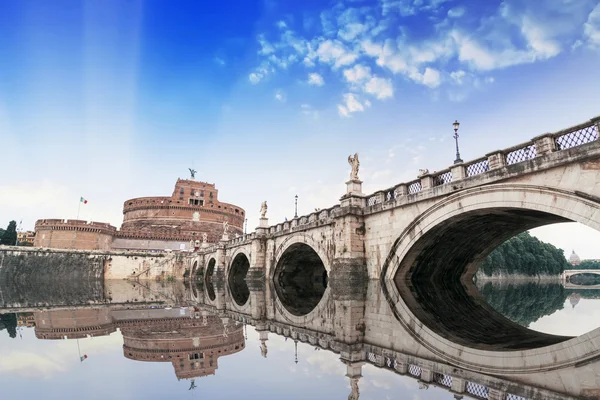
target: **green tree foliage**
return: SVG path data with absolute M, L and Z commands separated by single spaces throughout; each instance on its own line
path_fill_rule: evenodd
M 488 282 L 478 289 L 481 294 L 492 307 L 501 314 L 514 322 L 526 327 L 540 318 L 546 315 L 550 315 L 562 309 L 567 297 L 567 293 L 562 285 L 558 284 L 542 284 L 529 282 L 527 283 L 503 285 L 499 286 Z
M 573 265 L 569 264 L 567 269 L 574 269 L 578 270 L 583 269 L 599 269 L 600 271 L 600 261 L 594 260 L 586 260 L 581 262 L 581 263 L 577 265 Z
M 9 222 L 9 224 L 7 228 L 3 233 L 1 238 L 0 239 L 0 244 L 9 245 L 15 245 L 16 243 L 17 237 L 16 224 L 16 220 L 15 222 L 14 220 Z
M 528 232 L 524 232 L 506 241 L 492 252 L 488 256 L 481 264 L 480 269 L 485 275 L 490 276 L 497 274 L 509 275 L 514 274 L 518 274 L 531 276 L 544 275 L 559 275 L 570 265 L 565 258 L 563 250 L 559 249 L 552 245 L 541 241 L 536 238 L 531 236 Z
M 16 314 L 12 313 L 8 314 L 0 314 L 0 329 L 7 329 L 8 334 L 11 338 L 15 338 L 17 333 L 16 329 L 17 325 L 17 321 Z

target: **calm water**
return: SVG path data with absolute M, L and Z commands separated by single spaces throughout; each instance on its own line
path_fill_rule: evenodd
M 69 282 L 56 289 L 37 287 L 21 288 L 21 294 L 2 287 L 0 335 L 0 386 L 3 398 L 21 397 L 25 392 L 27 398 L 152 399 L 178 398 L 231 399 L 249 398 L 266 399 L 452 399 L 453 395 L 443 383 L 423 385 L 418 379 L 418 371 L 410 370 L 404 376 L 385 365 L 381 368 L 369 353 L 359 376 L 351 377 L 338 349 L 324 342 L 326 337 L 296 323 L 254 326 L 244 321 L 257 321 L 229 305 L 220 309 L 209 305 L 203 288 L 180 283 L 162 284 L 154 282 L 136 284 L 120 281 L 103 283 Z M 566 291 L 559 285 L 489 285 L 479 287 L 481 293 L 493 307 L 514 321 L 542 332 L 564 335 L 579 335 L 600 326 L 600 299 L 593 298 L 596 293 Z M 381 292 L 375 282 L 366 293 L 375 303 Z M 485 390 L 486 380 L 472 379 L 471 388 Z M 210 350 L 194 351 L 193 348 L 212 349 L 214 356 L 209 356 Z M 486 398 L 485 392 L 472 398 Z M 88 290 L 88 299 L 81 288 Z

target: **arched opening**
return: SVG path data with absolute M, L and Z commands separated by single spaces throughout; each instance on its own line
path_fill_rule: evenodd
M 213 282 L 214 269 L 216 264 L 216 260 L 213 258 L 211 258 L 208 264 L 206 269 L 205 282 L 207 293 L 211 301 L 214 301 L 216 298 Z
M 545 212 L 528 209 L 504 208 L 490 208 L 463 212 L 444 219 L 428 230 L 413 243 L 399 262 L 394 278 L 395 285 L 404 302 L 419 321 L 441 336 L 455 343 L 478 349 L 500 351 L 531 349 L 555 344 L 567 340 L 571 337 L 551 335 L 531 330 L 515 323 L 494 310 L 479 293 L 473 282 L 473 278 L 481 262 L 497 247 L 505 241 L 519 233 L 539 226 L 568 221 L 562 217 Z
M 316 252 L 308 245 L 301 243 L 295 243 L 285 250 L 278 262 L 274 274 L 274 284 L 279 299 L 287 311 L 296 316 L 304 316 L 311 312 L 318 304 L 323 296 L 328 284 L 328 275 L 322 260 Z
M 231 264 L 228 280 L 231 293 L 233 299 L 237 305 L 242 306 L 247 303 L 250 294 L 248 286 L 245 279 L 250 266 L 249 260 L 245 254 L 238 253 Z

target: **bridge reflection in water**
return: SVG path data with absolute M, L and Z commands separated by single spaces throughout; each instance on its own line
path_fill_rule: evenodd
M 568 343 L 570 339 L 532 332 L 503 319 L 490 307 L 483 309 L 488 315 L 481 313 L 479 321 L 466 321 L 456 309 L 449 317 L 462 321 L 457 327 L 465 327 L 469 324 L 484 326 L 487 319 L 500 334 L 480 336 L 484 331 L 476 329 L 471 337 L 462 337 L 472 344 L 479 340 L 490 356 L 507 366 L 491 374 L 489 365 L 471 366 L 468 353 L 463 360 L 454 360 L 443 342 L 438 348 L 421 342 L 413 332 L 424 327 L 402 325 L 402 318 L 397 315 L 385 287 L 391 283 L 324 280 L 324 275 L 310 273 L 313 290 L 294 291 L 284 305 L 279 297 L 277 285 L 245 280 L 211 281 L 206 285 L 176 283 L 172 285 L 153 283 L 140 287 L 139 283 L 119 282 L 100 284 L 104 290 L 91 293 L 95 304 L 90 305 L 79 293 L 70 305 L 67 298 L 47 293 L 43 310 L 35 305 L 20 306 L 14 299 L 4 298 L 1 312 L 28 312 L 19 316 L 23 322 L 35 327 L 36 338 L 43 340 L 107 335 L 120 329 L 123 336 L 123 356 L 141 362 L 170 362 L 178 379 L 191 379 L 216 373 L 218 357 L 235 357 L 239 351 L 259 351 L 262 356 L 268 358 L 269 339 L 275 334 L 337 355 L 344 366 L 350 388 L 349 399 L 359 399 L 363 367 L 368 364 L 395 374 L 414 378 L 422 389 L 436 385 L 460 397 L 482 399 L 558 399 L 599 398 L 600 365 L 596 358 L 548 369 L 525 355 L 524 349 L 540 346 L 540 340 Z M 244 324 L 253 326 L 261 344 L 259 349 L 245 350 Z M 516 352 L 502 340 L 502 332 L 530 335 L 533 339 L 515 344 Z M 242 282 L 246 287 L 248 300 L 240 306 L 239 289 L 234 286 Z M 467 289 L 463 292 L 475 304 L 480 304 L 481 298 L 476 290 Z M 515 358 L 531 367 L 527 370 L 515 368 Z M 319 290 L 322 296 L 311 309 L 305 304 L 313 304 Z M 452 327 L 448 321 L 441 321 L 450 335 Z M 155 310 L 151 304 L 160 304 L 160 308 Z M 543 344 L 539 350 L 552 348 Z

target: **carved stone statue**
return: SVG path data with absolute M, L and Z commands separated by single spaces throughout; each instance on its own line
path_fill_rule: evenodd
M 191 179 L 195 179 L 195 175 L 197 171 L 192 168 L 188 168 L 190 172 L 191 176 Z
M 265 218 L 266 217 L 267 209 L 267 201 L 263 201 L 261 204 L 260 212 L 261 216 L 261 218 Z
M 358 384 L 358 378 L 351 378 L 351 390 L 352 390 L 349 396 L 348 395 L 348 400 L 358 400 L 360 396 L 360 394 Z
M 419 172 L 418 177 L 421 177 L 425 175 L 429 174 L 429 170 L 427 169 L 419 169 Z
M 265 358 L 267 358 L 268 349 L 267 348 L 266 342 L 263 340 L 261 340 L 261 347 L 260 345 L 261 355 Z
M 226 234 L 228 233 L 229 226 L 228 221 L 224 220 L 226 221 L 223 221 L 223 233 Z
M 351 166 L 350 180 L 353 181 L 359 181 L 358 174 L 360 164 L 358 156 L 358 153 L 355 153 L 354 157 L 350 156 L 348 156 L 348 161 Z
M 208 239 L 208 236 L 206 232 L 205 231 L 202 235 L 202 241 L 203 243 L 207 243 Z

